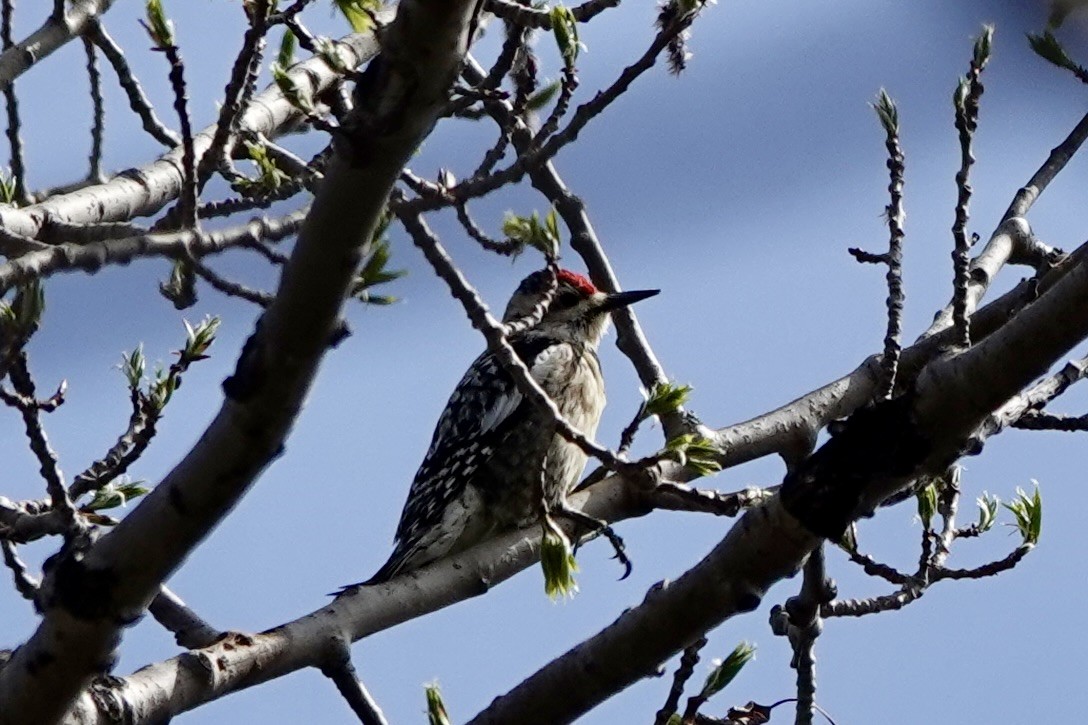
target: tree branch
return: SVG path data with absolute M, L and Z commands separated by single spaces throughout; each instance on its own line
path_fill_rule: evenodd
M 6 88 L 17 78 L 34 65 L 67 43 L 80 35 L 89 25 L 108 11 L 115 0 L 72 0 L 61 18 L 51 14 L 44 24 L 25 39 L 0 54 L 0 89 Z
M 116 176 L 105 184 L 91 186 L 23 208 L 0 208 L 0 227 L 10 232 L 35 239 L 50 220 L 77 223 L 109 221 L 128 221 L 135 217 L 154 215 L 180 194 L 183 184 L 182 149 L 174 149 L 148 166 Z M 259 133 L 271 138 L 277 136 L 299 117 L 299 112 L 276 86 L 272 85 L 251 100 L 238 122 L 239 133 Z M 324 58 L 317 56 L 293 67 L 289 72 L 290 79 L 304 92 L 316 98 L 342 76 L 340 72 L 329 67 Z M 380 48 L 372 33 L 349 35 L 336 44 L 338 50 L 353 69 L 373 58 Z M 210 148 L 217 125 L 211 125 L 194 136 L 194 152 L 198 159 Z
M 476 4 L 470 1 L 402 0 L 393 23 L 383 33 L 383 46 L 397 51 L 381 59 L 369 90 L 344 133 L 282 278 L 276 300 L 261 317 L 240 358 L 235 373 L 224 384 L 226 397 L 219 413 L 189 453 L 130 514 L 80 558 L 62 556 L 45 581 L 42 622 L 30 640 L 20 647 L 0 674 L 0 723 L 55 723 L 106 664 L 120 639 L 122 624 L 136 619 L 154 597 L 163 581 L 237 503 L 268 464 L 278 456 L 332 338 L 341 309 L 400 169 L 433 127 L 462 61 Z

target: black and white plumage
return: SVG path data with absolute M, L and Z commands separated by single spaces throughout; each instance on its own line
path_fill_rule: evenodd
M 473 362 L 455 389 L 439 419 L 430 446 L 413 481 L 396 531 L 394 551 L 387 562 L 365 584 L 376 584 L 472 546 L 498 532 L 524 525 L 541 516 L 543 507 L 559 506 L 584 470 L 586 454 L 556 434 L 553 417 L 525 399 L 493 353 L 485 352 Z M 534 378 L 572 425 L 593 438 L 605 404 L 604 386 L 596 351 L 612 310 L 656 294 L 657 290 L 607 294 L 600 291 L 583 276 L 563 269 L 558 273 L 554 296 L 538 325 L 514 334 L 507 339 Z M 524 279 L 508 304 L 503 320 L 509 322 L 529 315 L 550 289 L 550 273 L 541 270 Z

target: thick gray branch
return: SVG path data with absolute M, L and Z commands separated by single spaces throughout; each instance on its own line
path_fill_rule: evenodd
M 533 525 L 527 529 L 505 533 L 463 553 L 434 563 L 381 585 L 356 588 L 317 611 L 258 635 L 232 635 L 206 648 L 146 667 L 116 681 L 107 694 L 112 710 L 133 713 L 132 723 L 161 722 L 216 698 L 307 667 L 323 668 L 328 662 L 330 640 L 354 641 L 488 591 L 538 561 L 541 526 Z M 615 477 L 571 497 L 571 504 L 597 518 L 610 522 L 641 515 L 648 511 L 627 483 Z M 99 711 L 90 693 L 85 693 L 64 721 L 68 725 L 113 724 L 106 714 Z
M 114 0 L 74 0 L 69 3 L 62 19 L 51 15 L 44 24 L 26 38 L 0 54 L 0 89 L 6 88 L 17 78 L 35 64 L 81 34 L 94 19 L 104 14 L 112 5 Z
M 405 162 L 430 131 L 445 103 L 464 54 L 474 1 L 404 0 L 382 40 L 387 50 L 371 88 L 345 130 L 280 283 L 279 291 L 245 346 L 234 375 L 226 381 L 224 405 L 199 440 L 179 464 L 118 526 L 96 542 L 82 559 L 62 556 L 42 587 L 43 618 L 38 629 L 0 673 L 0 724 L 56 723 L 95 676 L 106 670 L 124 624 L 136 620 L 156 594 L 162 582 L 234 507 L 259 475 L 280 453 L 338 323 L 339 314 L 393 184 Z
M 154 214 L 179 196 L 183 183 L 182 149 L 176 148 L 146 167 L 122 173 L 103 184 L 90 186 L 20 209 L 0 208 L 0 227 L 11 233 L 33 238 L 38 236 L 48 221 L 58 221 L 72 224 L 123 221 Z M 299 116 L 299 112 L 283 95 L 277 86 L 273 85 L 252 99 L 238 122 L 239 133 L 261 134 L 274 139 Z M 323 58 L 315 57 L 293 67 L 289 74 L 300 89 L 312 97 L 319 95 L 341 77 L 340 73 L 329 67 Z M 356 67 L 373 58 L 380 49 L 372 34 L 351 34 L 336 44 L 349 66 Z M 210 148 L 217 125 L 211 125 L 194 136 L 195 153 L 198 159 Z

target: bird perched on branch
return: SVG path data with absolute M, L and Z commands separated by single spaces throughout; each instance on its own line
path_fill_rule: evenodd
M 430 446 L 413 481 L 396 531 L 394 551 L 387 562 L 364 584 L 378 584 L 447 555 L 457 553 L 501 531 L 523 526 L 550 511 L 565 511 L 565 497 L 579 479 L 586 462 L 586 453 L 557 434 L 557 422 L 550 412 L 524 397 L 494 352 L 487 351 L 473 362 L 455 389 L 439 419 Z M 506 338 L 537 383 L 555 403 L 566 420 L 590 438 L 594 437 L 605 403 L 605 392 L 596 351 L 613 311 L 656 294 L 657 290 L 606 293 L 597 289 L 586 277 L 567 270 L 542 270 L 525 277 L 508 304 L 503 320 L 513 332 Z

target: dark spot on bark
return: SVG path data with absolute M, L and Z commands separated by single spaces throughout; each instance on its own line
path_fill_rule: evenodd
M 261 334 L 261 320 L 258 320 L 255 331 L 249 337 L 244 345 L 234 373 L 225 380 L 222 385 L 224 392 L 228 398 L 238 402 L 243 402 L 251 397 L 263 384 L 266 375 L 261 360 L 259 338 Z
M 112 619 L 118 616 L 115 600 L 115 590 L 120 578 L 110 568 L 90 569 L 81 556 L 69 553 L 61 556 L 56 565 L 52 596 L 47 606 L 52 607 L 59 606 L 76 618 L 91 620 L 107 618 Z
M 837 434 L 786 477 L 781 492 L 783 506 L 813 533 L 835 541 L 840 539 L 851 522 L 864 512 L 859 510 L 865 491 L 876 481 L 908 476 L 925 460 L 932 446 L 918 431 L 912 419 L 913 393 L 907 393 L 897 398 L 860 409 L 844 422 Z
M 31 657 L 26 666 L 28 673 L 32 676 L 36 676 L 41 669 L 47 667 L 56 661 L 56 657 L 51 652 L 45 651 L 39 651 L 36 656 Z
M 182 493 L 177 486 L 171 485 L 168 489 L 167 493 L 170 504 L 178 513 L 181 517 L 187 517 L 189 514 L 189 510 Z
M 351 327 L 347 320 L 341 319 L 333 331 L 329 341 L 329 347 L 335 349 L 345 340 L 353 334 Z
M 761 602 L 761 597 L 750 591 L 738 594 L 736 602 L 737 612 L 749 612 L 753 611 L 759 607 Z

